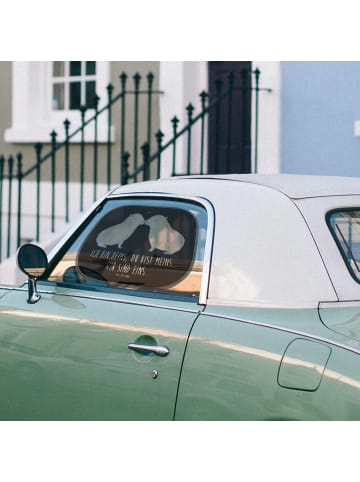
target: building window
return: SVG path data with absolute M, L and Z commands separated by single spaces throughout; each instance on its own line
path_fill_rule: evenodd
M 82 105 L 87 107 L 86 120 L 93 114 L 95 105 L 95 92 L 99 97 L 99 110 L 108 103 L 108 94 L 106 88 L 110 81 L 110 63 L 101 61 L 46 61 L 42 62 L 14 61 L 12 72 L 12 125 L 5 131 L 4 142 L 15 143 L 21 143 L 50 142 L 50 132 L 56 131 L 58 135 L 57 141 L 61 142 L 65 140 L 64 120 L 67 119 L 71 122 L 70 133 L 80 127 L 81 119 L 79 109 Z M 100 116 L 98 124 L 98 142 L 107 142 L 107 134 L 106 116 Z M 94 127 L 89 125 L 85 130 L 85 142 L 94 140 Z M 78 142 L 80 138 L 75 136 L 71 141 Z
M 82 105 L 89 109 L 95 108 L 96 82 L 96 61 L 54 61 L 52 64 L 52 73 L 51 77 L 52 91 L 52 110 L 79 110 Z

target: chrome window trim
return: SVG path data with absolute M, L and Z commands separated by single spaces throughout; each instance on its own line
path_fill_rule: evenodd
M 198 305 L 206 305 L 208 293 L 210 277 L 211 260 L 212 256 L 215 222 L 215 214 L 213 205 L 210 201 L 202 197 L 181 195 L 177 194 L 162 192 L 136 192 L 120 194 L 115 194 L 111 191 L 100 199 L 82 216 L 77 224 L 66 234 L 62 240 L 49 254 L 49 263 L 51 263 L 58 251 L 63 247 L 86 220 L 90 214 L 98 208 L 100 204 L 108 199 L 137 199 L 142 198 L 146 199 L 150 198 L 167 199 L 173 201 L 181 201 L 198 204 L 205 209 L 207 216 L 207 229 L 202 272 L 200 290 L 198 301 Z M 167 296 L 171 297 L 171 292 Z
M 65 293 L 59 292 L 55 290 L 44 290 L 39 287 L 38 292 L 45 295 L 60 296 L 83 299 L 116 303 L 152 308 L 161 309 L 180 312 L 192 313 L 197 315 L 201 313 L 203 308 L 199 309 L 194 308 L 194 309 L 180 307 L 178 306 L 170 306 L 153 303 L 142 302 L 133 300 L 110 297 L 95 296 L 83 294 Z M 9 291 L 16 291 L 23 292 L 27 293 L 27 287 L 10 288 Z M 181 303 L 187 303 L 185 300 Z

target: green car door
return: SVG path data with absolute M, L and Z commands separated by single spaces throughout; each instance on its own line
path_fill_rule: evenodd
M 178 303 L 174 307 L 163 301 L 153 304 L 140 298 L 93 296 L 88 293 L 60 289 L 50 293 L 41 292 L 41 300 L 33 306 L 26 303 L 26 292 L 13 291 L 6 295 L 0 310 L 0 366 L 1 380 L 0 419 L 5 420 L 169 420 L 173 419 L 180 370 L 188 334 L 198 312 L 189 308 L 187 303 Z M 137 351 L 129 348 L 134 345 Z

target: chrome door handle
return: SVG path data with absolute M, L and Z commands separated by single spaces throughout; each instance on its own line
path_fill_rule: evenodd
M 164 357 L 168 355 L 170 351 L 168 347 L 167 346 L 155 345 L 145 345 L 133 343 L 131 343 L 127 345 L 129 349 L 138 352 L 149 352 L 161 357 Z

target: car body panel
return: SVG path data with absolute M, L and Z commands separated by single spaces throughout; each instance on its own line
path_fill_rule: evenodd
M 0 308 L 0 364 L 2 376 L 0 404 L 1 420 L 172 420 L 181 365 L 188 334 L 197 314 L 197 308 L 191 310 L 188 303 L 173 304 L 171 308 L 160 300 L 154 305 L 136 297 L 96 296 L 79 291 L 60 288 L 51 293 L 40 290 L 42 298 L 37 304 L 29 305 L 26 301 L 26 292 L 12 290 L 4 298 Z M 132 352 L 127 345 L 133 342 L 167 346 L 171 352 L 166 357 Z M 158 376 L 153 379 L 153 370 L 157 370 Z
M 191 334 L 183 366 L 176 411 L 176 420 L 327 420 L 360 419 L 360 404 L 354 403 L 360 383 L 360 372 L 353 369 L 351 376 L 347 376 L 351 364 L 358 363 L 359 351 L 346 350 L 339 344 L 334 344 L 319 336 L 329 334 L 329 330 L 319 325 L 317 310 L 271 310 L 267 310 L 267 317 L 261 311 L 244 310 L 245 321 L 241 321 L 241 308 L 236 319 L 205 312 L 197 320 Z M 306 333 L 312 325 L 319 327 L 319 335 L 315 337 Z M 332 393 L 342 391 L 335 405 L 331 403 Z M 278 326 L 269 324 L 270 319 L 278 320 Z M 304 330 L 296 333 L 291 327 Z
M 360 342 L 360 301 L 355 301 L 353 302 L 325 303 L 320 303 L 319 308 L 319 314 L 322 321 L 328 328 L 353 340 Z

